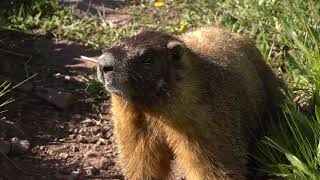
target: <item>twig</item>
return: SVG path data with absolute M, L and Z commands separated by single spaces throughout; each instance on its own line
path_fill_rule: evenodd
M 81 59 L 93 62 L 97 63 L 98 62 L 95 58 L 83 56 L 80 56 Z
M 29 57 L 32 55 L 27 55 L 15 52 L 10 51 L 5 49 L 0 48 L 0 51 L 11 54 L 22 57 Z

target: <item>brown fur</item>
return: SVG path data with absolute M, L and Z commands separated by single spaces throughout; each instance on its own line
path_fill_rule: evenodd
M 150 81 L 145 80 L 138 86 L 142 89 L 129 95 L 128 91 L 133 92 L 126 83 L 130 84 L 129 75 L 115 70 L 116 74 L 121 77 L 117 82 L 127 82 L 122 84 L 120 93 L 112 93 L 112 109 L 115 128 L 116 142 L 119 148 L 120 162 L 123 172 L 127 179 L 136 180 L 167 179 L 170 168 L 170 161 L 173 155 L 189 180 L 232 180 L 245 180 L 249 172 L 247 167 L 249 146 L 252 141 L 252 136 L 259 132 L 259 120 L 276 105 L 278 94 L 278 85 L 273 73 L 263 60 L 253 41 L 242 35 L 231 33 L 223 29 L 214 27 L 205 27 L 184 34 L 176 38 L 160 33 L 156 39 L 151 37 L 157 35 L 148 33 L 121 40 L 110 49 L 116 59 L 122 59 L 121 63 L 128 69 L 133 68 L 146 79 L 145 71 L 138 69 L 132 57 L 143 59 L 143 53 L 150 48 L 156 48 L 160 54 L 149 54 L 149 58 L 158 59 L 163 58 L 160 72 L 166 76 L 160 80 L 150 75 Z M 164 82 L 167 95 L 152 94 L 157 91 L 153 82 Z M 182 42 L 183 46 L 171 52 L 173 47 Z M 98 69 L 98 75 L 103 80 L 104 74 Z M 158 71 L 158 65 L 150 71 Z M 178 62 L 173 62 L 178 57 Z M 171 58 L 170 63 L 166 60 Z M 125 80 L 121 80 L 122 76 Z

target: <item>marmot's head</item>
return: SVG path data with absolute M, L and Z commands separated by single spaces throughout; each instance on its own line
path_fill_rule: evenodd
M 127 100 L 134 103 L 141 103 L 145 105 L 150 105 L 164 100 L 172 95 L 176 82 L 182 78 L 181 73 L 184 68 L 181 60 L 186 48 L 180 40 L 172 36 L 158 32 L 145 31 L 134 36 L 120 39 L 109 49 L 105 53 L 99 57 L 97 71 L 99 79 L 105 86 L 108 91 L 122 97 Z

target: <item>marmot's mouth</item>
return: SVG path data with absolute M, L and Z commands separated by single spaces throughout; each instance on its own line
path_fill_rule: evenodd
M 115 94 L 119 96 L 123 96 L 123 93 L 120 88 L 117 87 L 108 82 L 105 82 L 104 85 L 105 88 L 111 93 Z

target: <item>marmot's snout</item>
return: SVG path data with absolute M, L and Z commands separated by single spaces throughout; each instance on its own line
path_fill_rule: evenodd
M 117 73 L 116 68 L 117 65 L 115 57 L 110 53 L 107 52 L 100 56 L 98 60 L 97 71 L 98 78 L 104 85 L 107 90 L 112 93 L 119 94 L 119 95 L 122 94 L 122 89 L 119 87 L 121 87 L 119 83 L 119 73 Z
M 183 43 L 179 40 L 172 36 L 161 33 L 146 31 L 131 37 L 123 38 L 118 41 L 103 54 L 99 57 L 97 71 L 99 80 L 103 83 L 107 90 L 112 93 L 120 96 L 124 98 L 128 101 L 133 101 L 137 103 L 151 105 L 159 102 L 160 96 L 162 100 L 170 96 L 177 80 L 181 79 L 177 70 L 181 68 L 180 60 L 182 52 Z

